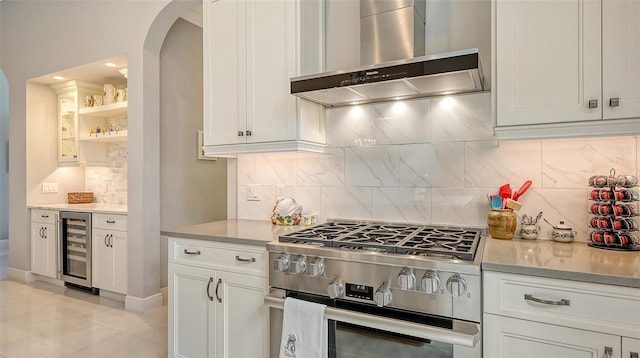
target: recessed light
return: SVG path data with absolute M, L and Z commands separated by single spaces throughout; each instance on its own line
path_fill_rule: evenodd
M 51 77 L 56 80 L 64 80 L 65 78 L 61 76 L 56 75 L 56 76 Z
M 113 63 L 108 62 L 103 64 L 106 66 L 109 67 L 117 67 L 117 65 Z

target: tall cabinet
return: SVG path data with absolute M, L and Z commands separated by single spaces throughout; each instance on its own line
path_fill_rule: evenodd
M 640 75 L 640 33 L 637 22 L 640 15 L 640 3 L 635 0 L 577 0 L 555 1 L 501 0 L 495 2 L 496 117 L 497 127 L 496 131 L 499 138 L 525 138 L 579 134 L 611 134 L 640 133 L 640 88 L 638 79 Z
M 318 0 L 306 1 L 204 0 L 203 11 L 204 55 L 204 150 L 207 155 L 221 155 L 238 153 L 299 150 L 322 151 L 324 140 L 324 109 L 319 105 L 297 99 L 290 94 L 290 78 L 311 72 L 319 72 L 322 68 L 323 28 L 323 2 Z

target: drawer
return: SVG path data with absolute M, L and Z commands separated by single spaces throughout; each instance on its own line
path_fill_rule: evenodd
M 92 216 L 92 229 L 101 229 L 123 231 L 127 231 L 127 215 L 109 214 L 98 214 L 94 213 Z
M 267 255 L 266 248 L 247 245 L 220 243 L 212 243 L 200 240 L 178 239 L 169 238 L 169 261 L 173 263 L 186 264 L 206 268 L 242 273 L 264 277 L 267 275 L 266 265 Z
M 36 209 L 32 209 L 31 212 L 31 221 L 34 222 L 40 223 L 55 224 L 58 215 L 58 211 L 46 210 Z
M 640 289 L 634 288 L 574 281 L 485 271 L 483 274 L 484 312 L 541 322 L 632 337 L 640 337 Z

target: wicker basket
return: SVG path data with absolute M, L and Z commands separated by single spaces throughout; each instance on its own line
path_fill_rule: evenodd
M 69 192 L 67 195 L 67 199 L 69 204 L 76 204 L 91 203 L 93 200 L 93 192 Z

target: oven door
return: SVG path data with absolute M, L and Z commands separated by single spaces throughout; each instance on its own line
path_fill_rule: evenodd
M 396 315 L 388 309 L 367 309 L 367 305 L 346 303 L 318 296 L 294 293 L 296 298 L 326 304 L 325 315 L 329 321 L 328 344 L 329 358 L 360 357 L 434 357 L 477 358 L 481 357 L 480 324 L 464 321 L 435 319 L 432 325 L 414 319 L 408 320 Z M 282 290 L 273 290 L 265 299 L 265 304 L 270 307 L 270 357 L 278 357 L 281 338 L 283 309 L 286 292 Z

